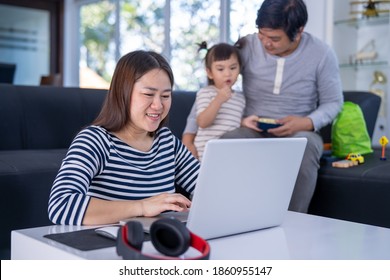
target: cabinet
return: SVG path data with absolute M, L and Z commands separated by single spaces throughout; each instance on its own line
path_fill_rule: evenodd
M 348 0 L 334 1 L 333 12 L 333 35 L 332 44 L 339 61 L 343 90 L 360 90 L 364 91 L 368 90 L 380 95 L 382 99 L 382 103 L 378 117 L 372 143 L 375 146 L 380 146 L 379 141 L 380 137 L 385 136 L 390 140 L 390 102 L 389 98 L 390 90 L 390 18 L 388 13 L 375 17 L 365 17 L 362 15 L 352 16 L 350 13 L 350 4 Z

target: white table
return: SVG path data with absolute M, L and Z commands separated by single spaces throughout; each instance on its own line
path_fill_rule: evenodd
M 390 229 L 310 215 L 292 212 L 288 212 L 282 226 L 217 239 L 209 240 L 211 248 L 211 259 L 261 259 L 276 260 L 299 259 L 303 260 L 310 259 L 322 260 L 327 259 L 337 260 L 341 259 L 356 260 L 381 259 L 390 260 Z M 115 247 L 89 251 L 81 251 L 43 237 L 47 234 L 73 231 L 89 228 L 84 226 L 47 226 L 13 231 L 11 239 L 11 259 L 58 259 L 62 260 L 69 259 L 120 259 L 116 254 Z M 145 247 L 150 248 L 149 244 Z

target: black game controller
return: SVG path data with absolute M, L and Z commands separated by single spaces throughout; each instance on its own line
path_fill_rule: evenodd
M 257 125 L 259 129 L 263 130 L 263 131 L 267 132 L 268 129 L 276 128 L 282 125 L 277 123 L 276 122 L 274 119 L 266 118 L 259 118 L 258 121 Z

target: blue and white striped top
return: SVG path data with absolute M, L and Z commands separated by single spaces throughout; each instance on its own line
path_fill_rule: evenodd
M 48 211 L 50 220 L 56 224 L 81 225 L 91 196 L 106 200 L 138 200 L 164 193 L 175 193 L 175 184 L 192 194 L 194 190 L 199 169 L 199 163 L 184 146 L 179 139 L 175 137 L 168 128 L 161 128 L 156 134 L 150 151 L 142 152 L 133 148 L 100 126 L 88 126 L 77 135 L 72 143 L 53 184 L 49 200 Z

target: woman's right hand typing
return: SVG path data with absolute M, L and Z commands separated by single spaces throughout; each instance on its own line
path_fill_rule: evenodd
M 178 193 L 168 194 L 170 193 L 160 194 L 155 196 L 144 199 L 140 201 L 142 209 L 141 216 L 150 217 L 155 216 L 165 211 L 175 211 L 179 212 L 188 211 L 191 205 L 191 201 L 184 196 Z

